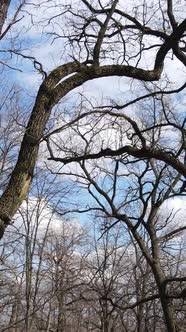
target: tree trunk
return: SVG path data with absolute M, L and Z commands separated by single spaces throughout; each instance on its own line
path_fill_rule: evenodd
M 15 295 L 14 301 L 12 306 L 11 315 L 9 322 L 10 328 L 7 330 L 10 332 L 18 332 L 19 330 L 19 324 L 17 324 L 17 321 L 19 321 L 20 305 L 21 301 L 20 303 L 19 289 L 18 291 Z
M 161 268 L 159 262 L 153 265 L 154 274 L 159 292 L 161 305 L 163 310 L 165 323 L 167 332 L 176 332 L 176 322 L 174 316 L 174 311 L 171 299 L 168 298 L 166 293 L 165 284 L 165 278 L 161 270 Z
M 0 199 L 0 240 L 3 236 L 6 226 L 7 226 L 25 198 L 29 190 L 32 181 L 34 169 L 38 155 L 39 145 L 43 137 L 45 128 L 52 109 L 67 93 L 80 86 L 84 83 L 93 79 L 98 78 L 112 76 L 122 76 L 135 78 L 140 80 L 149 81 L 159 80 L 162 71 L 152 70 L 145 70 L 131 66 L 119 65 L 91 66 L 85 66 L 77 62 L 72 62 L 61 66 L 52 71 L 50 75 L 43 81 L 38 92 L 34 107 L 25 132 L 21 146 L 17 162 L 10 178 L 8 185 Z M 71 74 L 75 74 L 70 77 L 68 76 Z M 63 79 L 62 83 L 58 83 Z
M 176 332 L 176 322 L 174 316 L 174 312 L 173 308 L 172 301 L 166 297 L 166 296 L 164 288 L 161 292 L 160 297 L 162 307 L 164 314 L 167 330 L 167 332 Z
M 7 15 L 8 10 L 10 3 L 11 0 L 1 0 L 0 7 L 0 37 L 1 37 L 3 25 L 4 25 Z

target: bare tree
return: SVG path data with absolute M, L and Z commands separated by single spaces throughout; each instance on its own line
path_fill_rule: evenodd
M 33 2 L 32 8 L 44 10 L 47 14 L 44 19 L 39 21 L 48 36 L 59 45 L 62 41 L 67 62 L 62 64 L 48 72 L 36 58 L 19 48 L 6 49 L 1 52 L 15 56 L 21 56 L 24 61 L 30 60 L 43 79 L 34 102 L 34 106 L 27 124 L 14 169 L 10 168 L 10 179 L 2 182 L 3 193 L 0 199 L 0 238 L 27 196 L 34 177 L 34 172 L 39 152 L 40 143 L 47 148 L 45 152 L 49 159 L 46 172 L 52 177 L 53 173 L 63 176 L 68 176 L 68 184 L 65 192 L 69 195 L 70 177 L 72 181 L 72 188 L 80 195 L 85 192 L 89 194 L 90 200 L 85 199 L 78 204 L 74 203 L 72 193 L 68 204 L 58 207 L 59 214 L 64 215 L 70 210 L 75 213 L 96 211 L 97 215 L 112 221 L 105 228 L 106 233 L 117 223 L 123 223 L 136 251 L 135 290 L 132 297 L 127 296 L 128 303 L 123 303 L 112 295 L 109 299 L 101 299 L 104 329 L 108 330 L 107 319 L 111 308 L 116 311 L 128 313 L 130 309 L 136 317 L 138 331 L 149 328 L 145 321 L 148 316 L 144 311 L 148 305 L 152 307 L 153 315 L 161 315 L 162 323 L 160 327 L 154 323 L 153 331 L 163 328 L 170 332 L 181 331 L 184 325 L 184 311 L 182 304 L 185 297 L 185 277 L 181 269 L 174 274 L 163 264 L 163 259 L 169 262 L 168 257 L 173 253 L 168 249 L 171 239 L 177 246 L 176 237 L 182 233 L 186 227 L 175 222 L 176 218 L 170 213 L 164 218 L 163 210 L 167 201 L 177 197 L 184 198 L 186 170 L 185 159 L 185 121 L 182 109 L 184 81 L 177 79 L 176 85 L 171 82 L 171 67 L 166 63 L 179 64 L 183 71 L 186 63 L 185 48 L 186 21 L 183 16 L 184 1 L 147 2 L 124 5 L 122 1 L 114 0 L 108 2 L 82 0 L 76 3 L 69 1 L 65 4 L 55 5 L 55 14 L 52 1 L 45 1 L 39 5 Z M 56 108 L 67 94 L 90 80 L 101 78 L 108 78 L 114 76 L 124 78 L 131 88 L 127 98 L 116 99 L 114 95 L 102 103 L 94 103 L 86 97 L 81 96 L 80 107 L 76 106 L 68 115 L 65 110 L 56 116 Z M 37 233 L 37 219 L 34 226 L 30 228 L 29 214 L 27 210 L 25 222 L 27 232 L 25 245 L 26 253 L 26 331 L 32 328 L 32 309 L 31 304 L 34 300 L 32 284 L 35 277 L 33 270 L 33 262 Z M 11 1 L 3 1 L 0 14 L 0 30 L 1 40 L 5 41 L 13 26 L 19 23 L 21 10 L 34 20 L 27 4 L 23 0 L 11 20 L 7 22 L 7 15 Z M 63 248 L 59 249 L 55 266 L 58 286 L 56 290 L 56 303 L 62 306 L 58 312 L 58 330 L 64 330 L 66 318 L 62 317 L 64 308 L 64 282 L 58 262 Z M 2 148 L 2 174 L 8 174 L 5 164 L 10 149 L 17 153 L 13 140 L 12 145 Z M 145 284 L 147 279 L 141 278 L 143 266 L 151 276 L 151 281 L 148 285 L 148 293 L 139 286 L 139 281 Z M 9 323 L 17 319 L 15 313 L 19 302 L 15 291 Z M 51 302 L 47 308 L 47 329 L 50 330 L 52 306 Z M 167 228 L 172 219 L 175 223 L 172 229 Z M 44 251 L 43 246 L 39 257 L 42 261 Z M 151 284 L 155 285 L 156 292 L 152 293 Z M 54 121 L 48 122 L 53 111 Z M 105 270 L 100 277 L 105 282 Z M 38 291 L 38 280 L 34 285 Z M 179 324 L 179 316 L 183 324 Z M 15 123 L 19 122 L 16 115 Z M 11 61 L 6 63 L 11 67 Z M 137 299 L 133 304 L 135 294 Z
M 164 6 L 154 4 L 149 8 L 146 2 L 142 7 L 138 6 L 133 8 L 129 13 L 122 8 L 122 4 L 118 1 L 113 1 L 109 4 L 93 3 L 83 0 L 80 4 L 82 8 L 82 14 L 79 14 L 79 7 L 70 3 L 59 6 L 57 15 L 50 17 L 48 23 L 53 24 L 55 17 L 64 19 L 65 15 L 70 31 L 58 36 L 66 38 L 72 47 L 77 46 L 72 53 L 74 60 L 56 68 L 48 75 L 43 70 L 39 69 L 45 77 L 39 89 L 30 119 L 27 126 L 20 150 L 18 160 L 8 185 L 0 200 L 1 220 L 1 235 L 27 194 L 33 177 L 33 172 L 38 154 L 39 144 L 43 138 L 44 130 L 52 109 L 65 95 L 77 87 L 90 80 L 101 77 L 116 76 L 128 77 L 142 81 L 159 81 L 164 67 L 164 62 L 170 50 L 175 58 L 185 65 L 184 33 L 186 25 L 186 21 L 182 19 L 181 15 L 177 18 L 171 1 L 167 1 Z M 158 160 L 162 160 L 185 176 L 186 172 L 184 163 L 175 156 L 160 149 L 150 149 L 144 146 L 137 148 L 126 146 L 120 152 L 126 153 L 139 158 L 154 158 Z M 155 49 L 152 68 L 144 69 L 141 65 L 141 59 L 144 52 L 149 49 Z M 111 155 L 108 150 L 99 152 L 95 157 Z M 2 22 L 4 22 L 9 2 L 5 2 L 5 9 L 2 16 Z M 148 36 L 152 37 L 150 41 L 150 47 L 145 41 Z M 132 49 L 133 45 L 132 39 L 135 44 L 135 53 Z M 158 20 L 157 13 L 160 15 Z M 116 154 L 115 150 L 112 154 Z
M 79 142 L 81 147 L 84 151 L 80 154 L 76 147 L 69 146 L 68 153 L 71 153 L 72 157 L 60 157 L 58 152 L 58 158 L 54 154 L 56 142 L 54 138 L 48 145 L 50 153 L 50 159 L 67 165 L 73 161 L 77 162 L 79 166 L 79 173 L 74 173 L 71 167 L 69 174 L 76 177 L 80 184 L 85 187 L 94 200 L 96 205 L 86 203 L 86 210 L 97 210 L 97 213 L 102 213 L 109 218 L 113 218 L 113 225 L 118 222 L 124 222 L 145 259 L 153 274 L 157 289 L 156 294 L 148 295 L 146 301 L 141 293 L 142 299 L 137 301 L 136 305 L 140 308 L 140 304 L 153 300 L 160 299 L 164 315 L 165 325 L 168 331 L 174 331 L 179 330 L 179 323 L 176 319 L 176 309 L 173 299 L 184 298 L 184 291 L 169 292 L 168 284 L 174 281 L 162 262 L 162 248 L 164 241 L 168 241 L 186 229 L 186 225 L 175 225 L 172 231 L 166 230 L 164 235 L 160 236 L 160 230 L 165 229 L 173 216 L 171 212 L 164 220 L 162 211 L 166 201 L 176 197 L 184 197 L 185 193 L 183 189 L 184 178 L 182 178 L 180 172 L 154 157 L 152 158 L 151 152 L 161 151 L 166 154 L 168 149 L 178 157 L 183 158 L 184 148 L 184 139 L 185 131 L 184 127 L 185 119 L 180 126 L 175 110 L 171 109 L 169 101 L 162 97 L 153 100 L 153 104 L 149 103 L 148 108 L 143 104 L 144 110 L 139 117 L 137 114 L 135 119 L 124 113 L 119 113 L 109 109 L 97 109 L 81 113 L 77 118 L 69 123 L 70 128 L 69 135 L 78 135 L 73 139 Z M 174 128 L 176 140 L 170 138 L 170 128 Z M 60 144 L 61 155 L 67 154 L 66 147 Z M 91 122 L 84 122 L 84 113 L 91 118 Z M 100 143 L 104 137 L 105 147 L 101 148 Z M 140 155 L 146 150 L 150 151 L 150 155 Z M 185 277 L 181 276 L 176 280 L 185 282 Z M 61 174 L 65 174 L 65 167 L 61 170 Z M 110 132 L 110 136 L 103 135 Z M 102 161 L 101 157 L 108 157 Z M 143 313 L 139 313 L 140 320 Z M 84 135 L 80 134 L 83 130 Z M 94 151 L 98 148 L 99 152 Z

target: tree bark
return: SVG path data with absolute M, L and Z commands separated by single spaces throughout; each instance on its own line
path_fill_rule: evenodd
M 11 0 L 1 0 L 0 9 L 0 37 L 2 33 L 2 29 L 4 24 L 7 17 L 7 14 L 8 10 Z
M 160 299 L 164 315 L 165 323 L 167 331 L 168 332 L 176 332 L 176 322 L 174 316 L 174 311 L 173 309 L 172 300 L 167 297 L 164 280 L 166 279 L 162 278 L 161 273 L 159 270 L 159 267 L 157 270 L 155 267 L 154 273 L 157 285 L 157 286 L 159 290 Z

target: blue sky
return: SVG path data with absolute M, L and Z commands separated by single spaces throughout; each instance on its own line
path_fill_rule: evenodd
M 47 9 L 47 2 L 45 8 L 37 6 L 35 7 L 31 5 L 32 1 L 29 1 L 25 11 L 20 14 L 21 17 L 24 16 L 20 22 L 16 24 L 8 35 L 6 39 L 1 45 L 2 49 L 10 49 L 12 41 L 17 34 L 14 46 L 19 49 L 20 47 L 24 55 L 35 57 L 37 61 L 42 63 L 44 70 L 49 72 L 57 66 L 72 59 L 69 46 L 65 48 L 65 42 L 63 38 L 53 40 L 48 33 L 54 32 L 59 33 L 63 32 L 58 24 L 59 19 L 54 20 L 49 26 L 45 20 L 50 15 L 55 15 L 58 11 L 55 6 Z M 110 99 L 114 100 L 121 104 L 141 94 L 142 88 L 138 81 L 133 81 L 131 88 L 131 79 L 123 78 L 111 77 L 113 78 L 104 78 L 88 82 L 81 87 L 70 93 L 64 101 L 69 109 L 73 107 L 79 93 L 84 94 L 86 98 L 92 98 L 97 104 L 102 103 L 110 104 Z M 29 104 L 27 115 L 31 111 L 37 91 L 42 81 L 42 77 L 34 68 L 32 62 L 28 59 L 24 59 L 20 56 L 14 55 L 8 64 L 23 72 L 12 70 L 6 67 L 2 77 L 6 77 L 7 86 L 15 85 L 22 89 L 21 96 L 22 108 Z M 167 75 L 172 84 L 173 88 L 179 87 L 185 80 L 185 69 L 180 62 L 171 56 L 167 56 L 163 75 L 160 83 L 162 87 L 165 86 Z M 140 61 L 142 66 L 152 68 L 154 61 L 154 51 L 149 54 L 149 50 Z M 89 196 L 83 192 L 78 195 L 74 193 L 74 202 L 79 200 L 79 195 L 84 204 L 86 201 L 91 202 Z M 13 1 L 9 14 L 12 15 L 17 2 Z M 8 55 L 5 53 L 1 53 L 0 56 L 2 60 Z M 130 2 L 126 2 L 126 6 L 130 6 Z M 180 94 L 178 98 L 186 98 Z M 132 108 L 126 112 L 133 112 Z M 178 199 L 178 206 L 180 206 L 180 199 Z M 184 111 L 180 105 L 179 110 Z M 35 5 L 41 2 L 35 1 Z M 174 199 L 173 205 L 176 204 Z M 180 104 L 183 100 L 179 100 Z M 53 114 L 56 112 L 54 108 Z M 32 26 L 32 19 L 34 23 Z M 83 219 L 86 217 L 80 217 Z

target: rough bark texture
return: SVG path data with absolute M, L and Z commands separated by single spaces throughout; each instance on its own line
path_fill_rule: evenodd
M 1 0 L 0 7 L 0 37 L 2 33 L 2 30 L 4 24 L 7 16 L 7 13 L 10 3 L 11 0 Z

